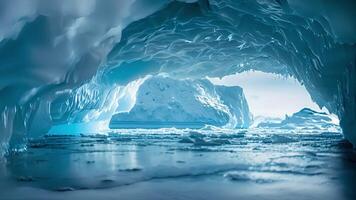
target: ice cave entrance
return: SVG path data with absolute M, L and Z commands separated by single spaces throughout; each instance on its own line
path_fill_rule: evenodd
M 57 124 L 52 127 L 48 134 L 88 134 L 107 133 L 114 130 L 131 129 L 159 129 L 163 128 L 194 129 L 210 128 L 239 129 L 266 127 L 295 129 L 302 128 L 312 128 L 321 131 L 335 130 L 339 123 L 337 116 L 332 114 L 325 108 L 320 108 L 311 98 L 305 87 L 292 77 L 257 71 L 248 71 L 220 78 L 192 79 L 176 79 L 166 75 L 147 76 L 134 84 L 130 84 L 123 90 L 116 90 L 120 92 L 112 98 L 108 98 L 104 108 L 88 112 L 85 116 L 102 116 L 95 120 L 85 120 L 79 123 Z
M 249 105 L 249 109 L 253 116 L 253 123 L 250 127 L 256 127 L 260 123 L 264 121 L 275 121 L 275 122 L 283 120 L 287 116 L 291 116 L 304 108 L 308 108 L 317 112 L 323 113 L 327 113 L 327 114 L 335 125 L 339 125 L 339 119 L 335 114 L 331 114 L 325 107 L 321 108 L 314 102 L 306 89 L 301 83 L 291 76 L 284 76 L 277 74 L 258 71 L 247 71 L 241 73 L 225 76 L 221 78 L 208 78 L 211 82 L 217 85 L 234 86 L 239 86 L 243 88 L 245 96 Z

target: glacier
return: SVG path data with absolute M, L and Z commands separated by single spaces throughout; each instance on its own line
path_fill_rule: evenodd
M 338 116 L 343 133 L 346 139 L 356 145 L 356 37 L 355 2 L 351 0 L 302 2 L 295 0 L 191 0 L 171 1 L 143 0 L 109 1 L 91 0 L 84 4 L 80 1 L 6 0 L 0 2 L 0 131 L 1 152 L 20 149 L 26 145 L 28 139 L 44 135 L 51 130 L 72 125 L 108 127 L 112 116 L 122 111 L 130 111 L 137 87 L 149 75 L 165 74 L 173 79 L 201 79 L 207 77 L 218 77 L 250 70 L 254 70 L 292 76 L 305 86 L 315 102 Z
M 139 88 L 137 92 L 135 105 L 127 112 L 123 112 L 113 115 L 110 124 L 110 128 L 160 128 L 165 127 L 188 128 L 202 128 L 208 125 L 227 128 L 247 128 L 251 125 L 252 117 L 248 105 L 241 87 L 214 86 L 209 80 L 175 80 L 169 77 L 157 76 L 146 79 Z

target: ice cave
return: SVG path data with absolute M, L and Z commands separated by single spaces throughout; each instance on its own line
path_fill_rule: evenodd
M 1 0 L 0 5 L 0 199 L 225 199 L 356 199 L 356 34 L 356 0 L 348 0 L 104 0 Z

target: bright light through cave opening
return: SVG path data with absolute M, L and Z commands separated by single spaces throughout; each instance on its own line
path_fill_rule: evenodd
M 256 117 L 262 116 L 260 117 L 277 118 L 282 119 L 286 115 L 290 115 L 304 108 L 309 108 L 316 111 L 330 113 L 325 107 L 321 108 L 314 102 L 305 87 L 292 77 L 288 76 L 288 77 L 276 74 L 257 71 L 248 71 L 246 72 L 240 73 L 219 78 L 209 78 L 209 80 L 218 85 L 235 86 L 241 86 L 243 89 L 252 114 Z M 334 122 L 338 124 L 338 119 L 336 115 L 331 115 Z

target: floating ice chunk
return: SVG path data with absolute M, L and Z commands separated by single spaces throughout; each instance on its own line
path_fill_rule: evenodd
M 224 175 L 227 178 L 233 181 L 250 181 L 261 184 L 266 183 L 270 183 L 275 182 L 281 180 L 281 178 L 277 175 L 273 173 L 261 172 L 247 172 L 241 171 L 243 172 L 237 171 L 233 172 L 229 172 Z

